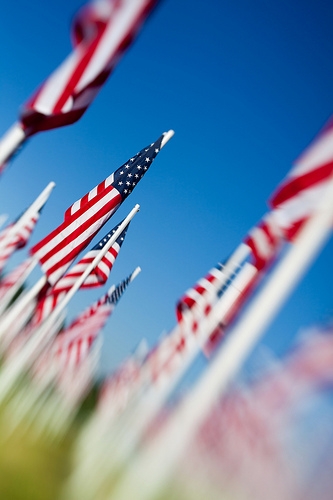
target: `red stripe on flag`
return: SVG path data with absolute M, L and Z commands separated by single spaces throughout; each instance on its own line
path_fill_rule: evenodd
M 300 192 L 313 186 L 325 180 L 332 174 L 333 170 L 333 161 L 304 174 L 299 176 L 295 178 L 291 178 L 287 179 L 285 183 L 281 186 L 273 196 L 270 201 L 270 206 L 277 207 L 286 201 L 296 196 Z

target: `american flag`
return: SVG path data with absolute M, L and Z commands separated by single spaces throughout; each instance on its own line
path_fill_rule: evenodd
M 124 292 L 137 273 L 137 269 L 117 286 L 112 286 L 107 293 L 81 313 L 75 320 L 56 337 L 53 343 L 48 351 L 38 363 L 37 372 L 41 373 L 42 366 L 46 369 L 51 359 L 55 359 L 60 370 L 68 366 L 74 367 L 79 365 L 82 360 L 86 357 L 100 332 L 105 325 Z
M 222 263 L 219 263 L 214 267 L 202 278 L 197 281 L 194 286 L 188 289 L 177 303 L 176 308 L 176 314 L 178 322 L 182 322 L 191 316 L 192 322 L 192 330 L 196 331 L 198 327 L 198 322 L 203 316 L 207 316 L 215 303 L 230 287 L 234 286 L 236 277 L 239 275 L 244 266 L 249 267 L 253 270 L 253 280 L 259 272 L 266 268 L 276 255 L 282 241 L 279 229 L 276 224 L 272 213 L 269 213 L 252 229 L 249 232 L 244 241 L 238 248 L 240 255 L 243 254 L 242 258 L 236 260 L 231 273 L 227 271 L 226 266 L 230 263 L 233 258 Z M 239 290 L 242 292 L 246 290 Z
M 0 271 L 2 271 L 12 254 L 18 249 L 25 247 L 32 233 L 39 218 L 40 212 L 37 212 L 30 217 L 23 226 L 19 224 L 19 222 L 22 216 L 18 217 L 16 221 L 7 226 L 0 234 Z M 19 227 L 15 230 L 15 226 Z
M 76 264 L 52 287 L 47 284 L 40 292 L 33 323 L 34 327 L 42 322 L 55 308 L 59 304 L 66 294 L 72 287 L 78 278 L 84 273 L 86 269 L 94 260 L 96 256 L 105 246 L 119 226 L 119 224 L 110 231 Z M 109 249 L 106 254 L 98 264 L 92 271 L 80 288 L 91 288 L 101 286 L 106 283 L 116 258 L 124 241 L 128 225 L 122 232 L 114 243 Z
M 156 4 L 158 0 L 96 0 L 84 6 L 78 13 L 73 21 L 71 36 L 74 50 L 40 87 L 24 105 L 21 114 L 21 123 L 27 136 L 43 130 L 51 129 L 73 123 L 79 119 L 91 103 L 125 51 L 132 43 L 144 22 Z
M 103 321 L 104 312 L 106 311 L 107 317 L 111 314 L 129 284 L 135 277 L 140 269 L 141 268 L 136 268 L 129 276 L 116 286 L 113 285 L 106 294 L 102 296 L 99 300 L 94 303 L 85 310 L 74 320 L 69 328 L 73 328 L 77 326 L 79 328 L 84 326 L 90 318 L 94 318 L 100 315 Z
M 109 219 L 132 191 L 148 169 L 161 148 L 162 142 L 165 135 L 163 133 L 156 141 L 139 152 L 92 190 L 65 211 L 64 222 L 31 249 L 30 253 L 38 258 L 42 268 L 45 273 L 50 284 L 54 285 L 63 275 L 76 257 L 90 242 L 98 231 Z
M 331 118 L 318 136 L 303 153 L 295 163 L 295 165 L 273 195 L 270 201 L 270 206 L 275 210 L 277 223 L 284 232 L 285 236 L 289 239 L 293 238 L 306 220 L 315 212 L 317 204 L 325 192 L 327 184 L 333 173 L 333 118 Z
M 283 242 L 283 233 L 277 221 L 276 213 L 272 211 L 263 217 L 259 223 L 253 228 L 249 232 L 244 241 L 244 243 L 250 247 L 251 251 L 251 257 L 253 265 L 260 271 L 266 269 L 271 262 L 275 258 L 281 247 Z

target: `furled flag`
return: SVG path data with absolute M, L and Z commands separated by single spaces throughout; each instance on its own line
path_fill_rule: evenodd
M 17 231 L 15 230 L 15 226 L 20 220 L 22 216 L 18 217 L 16 221 L 7 226 L 0 234 L 0 272 L 4 268 L 7 262 L 13 253 L 17 250 L 25 247 L 31 235 L 38 220 L 40 215 L 40 211 L 31 215 L 31 216 L 23 226 L 19 226 Z
M 291 239 L 295 236 L 302 225 L 315 211 L 317 206 L 325 191 L 328 182 L 332 176 L 333 172 L 333 118 L 331 118 L 318 136 L 296 161 L 294 166 L 289 173 L 284 181 L 280 184 L 270 200 L 270 206 L 275 210 L 277 223 L 281 228 L 287 238 Z
M 64 222 L 31 249 L 31 254 L 38 258 L 50 284 L 54 285 L 63 275 L 76 257 L 90 242 L 98 231 L 109 219 L 132 191 L 148 169 L 163 145 L 165 133 L 149 146 L 143 149 L 83 197 L 65 211 Z
M 78 278 L 84 273 L 86 269 L 93 261 L 97 255 L 107 243 L 118 228 L 120 223 L 109 232 L 76 264 L 52 287 L 47 284 L 41 291 L 39 295 L 33 323 L 34 327 L 42 322 L 55 308 L 59 304 L 66 294 L 72 287 Z M 80 288 L 91 288 L 101 286 L 106 283 L 116 258 L 117 257 L 125 237 L 128 228 L 128 224 L 114 243 L 109 249 L 106 254 L 88 276 Z
M 260 273 L 268 268 L 276 256 L 282 244 L 282 234 L 276 222 L 274 212 L 269 212 L 255 227 L 251 229 L 241 244 L 227 261 L 222 264 L 220 262 L 192 287 L 188 289 L 178 302 L 176 306 L 176 314 L 178 323 L 186 325 L 189 331 L 196 333 L 203 319 L 208 316 L 217 301 L 225 301 L 220 323 L 213 332 L 207 332 L 207 341 L 204 350 L 207 355 L 214 349 L 219 341 L 224 335 L 227 326 L 238 312 L 260 277 Z M 227 271 L 227 267 L 231 267 L 231 271 Z M 185 336 L 183 342 L 187 341 Z
M 140 269 L 136 268 L 129 276 L 116 286 L 112 286 L 107 293 L 81 313 L 70 325 L 57 336 L 47 352 L 38 363 L 38 366 L 47 368 L 52 359 L 55 360 L 60 371 L 69 365 L 72 367 L 79 365 L 82 360 L 89 352 L 95 340 L 106 323 L 130 282 L 136 277 Z M 41 373 L 40 368 L 36 372 Z
M 177 303 L 176 308 L 176 314 L 178 322 L 182 322 L 190 312 L 194 314 L 196 312 L 204 316 L 208 315 L 213 305 L 226 291 L 230 286 L 234 286 L 235 280 L 245 266 L 252 269 L 250 275 L 254 278 L 257 273 L 267 267 L 272 260 L 276 255 L 281 243 L 281 233 L 275 221 L 274 213 L 270 212 L 253 228 L 249 232 L 242 243 L 236 250 L 232 256 L 223 263 L 219 263 L 214 267 L 202 278 L 189 288 Z M 226 266 L 232 266 L 232 271 L 228 272 Z
M 157 0 L 96 0 L 85 5 L 78 13 L 74 19 L 71 35 L 74 50 L 40 87 L 24 106 L 21 112 L 21 123 L 27 136 L 43 130 L 51 129 L 73 123 L 81 117 L 92 101 L 126 50 L 134 40 L 141 27 L 153 8 L 157 4 Z

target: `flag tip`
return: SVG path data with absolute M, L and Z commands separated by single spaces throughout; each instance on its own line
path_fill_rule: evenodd
M 173 131 L 175 130 L 170 129 L 170 130 L 164 133 L 164 136 L 161 142 L 161 148 L 172 138 L 175 132 Z
M 135 279 L 134 278 L 141 272 L 141 267 L 138 266 L 133 272 L 131 277 L 131 281 Z

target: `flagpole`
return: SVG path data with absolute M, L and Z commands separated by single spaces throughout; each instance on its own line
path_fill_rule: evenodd
M 135 404 L 135 409 L 128 414 L 125 422 L 122 416 L 120 424 L 123 432 L 116 431 L 118 435 L 114 455 L 114 460 L 118 465 L 124 462 L 139 442 L 141 438 L 161 409 L 175 387 L 203 347 L 218 324 L 222 322 L 243 290 L 252 282 L 254 275 L 257 271 L 255 267 L 249 264 L 238 274 L 233 288 L 229 289 L 230 293 L 224 294 L 213 307 L 209 317 L 203 319 L 199 326 L 199 331 L 194 335 L 189 326 L 176 325 L 174 329 L 170 332 L 169 337 L 177 337 L 185 327 L 186 347 L 182 358 L 166 380 L 162 378 L 162 383 L 158 381 L 156 385 L 151 385 L 150 380 L 147 381 L 147 376 L 149 376 L 149 365 L 146 369 L 148 372 L 143 377 L 148 383 L 147 391 L 144 391 Z M 222 287 L 248 254 L 250 250 L 248 246 L 242 243 L 236 249 L 226 262 L 223 271 L 225 276 L 220 285 Z M 170 360 L 170 357 L 165 360 L 166 366 Z M 174 355 L 174 351 L 170 356 Z
M 331 178 L 324 197 L 315 213 L 300 232 L 294 243 L 277 267 L 265 286 L 246 313 L 241 321 L 230 334 L 210 366 L 167 423 L 164 430 L 143 451 L 134 462 L 114 492 L 116 500 L 127 500 L 135 492 L 135 500 L 150 500 L 163 488 L 173 472 L 179 460 L 216 400 L 225 393 L 232 378 L 237 372 L 271 320 L 293 289 L 328 238 L 331 230 L 333 215 L 333 178 Z M 146 478 L 149 470 L 149 482 Z
M 92 262 L 77 280 L 64 298 L 41 325 L 36 329 L 33 335 L 19 354 L 9 363 L 5 362 L 0 373 L 0 403 L 4 399 L 12 388 L 23 371 L 28 368 L 42 351 L 47 343 L 51 338 L 50 329 L 58 315 L 61 313 L 76 292 L 84 282 L 91 272 L 98 264 L 117 239 L 124 229 L 129 223 L 140 209 L 140 205 L 136 204 L 135 206 L 119 226 L 106 244 L 96 256 Z M 41 277 L 46 280 L 47 277 Z
M 2 241 L 0 241 L 0 250 L 6 247 L 7 244 L 11 242 L 12 238 L 19 232 L 30 219 L 33 215 L 38 213 L 48 199 L 52 191 L 55 186 L 55 184 L 52 180 L 29 207 L 22 215 L 16 223 L 11 227 L 6 235 Z
M 161 142 L 160 148 L 162 149 L 165 145 L 173 136 L 175 132 L 173 131 L 175 130 L 170 129 L 169 131 L 165 133 L 163 138 Z
M 82 274 L 76 281 L 72 287 L 67 293 L 64 298 L 57 306 L 50 315 L 41 326 L 40 328 L 43 329 L 44 325 L 48 325 L 67 305 L 76 292 L 84 282 L 89 275 L 92 271 L 99 263 L 106 254 L 111 247 L 139 210 L 141 205 L 136 204 L 135 206 L 123 221 L 118 227 L 112 236 L 109 240 L 100 251 L 92 262 L 85 270 Z
M 6 164 L 11 158 L 23 143 L 26 139 L 26 134 L 19 122 L 15 122 L 8 130 L 0 140 L 0 173 L 5 169 Z
M 137 447 L 169 396 L 209 338 L 212 332 L 228 315 L 235 302 L 244 289 L 252 282 L 257 270 L 253 265 L 246 264 L 237 276 L 233 286 L 216 302 L 208 318 L 203 317 L 195 336 L 188 325 L 177 325 L 167 337 L 177 339 L 181 332 L 185 339 L 185 345 L 180 355 L 173 350 L 165 360 L 165 365 L 160 366 L 161 374 L 156 383 L 151 382 L 149 365 L 142 368 L 144 372 L 142 378 L 144 382 L 136 392 L 131 395 L 130 401 L 116 421 L 109 423 L 109 433 L 103 432 L 101 423 L 97 424 L 99 429 L 99 434 L 97 447 L 95 436 L 88 437 L 81 445 L 80 455 L 81 459 L 71 479 L 71 487 L 78 493 L 82 485 L 86 488 L 86 482 L 98 470 L 101 483 L 107 475 L 109 477 L 123 466 Z M 223 269 L 224 278 L 220 285 L 226 282 L 250 251 L 249 247 L 242 243 L 236 249 L 227 261 Z M 176 364 L 172 366 L 171 371 L 165 378 L 165 366 L 173 363 L 172 358 L 174 356 Z M 106 461 L 110 445 L 114 451 L 111 462 Z M 101 475 L 100 461 L 105 462 L 104 475 Z M 99 482 L 95 481 L 90 488 L 98 488 Z

